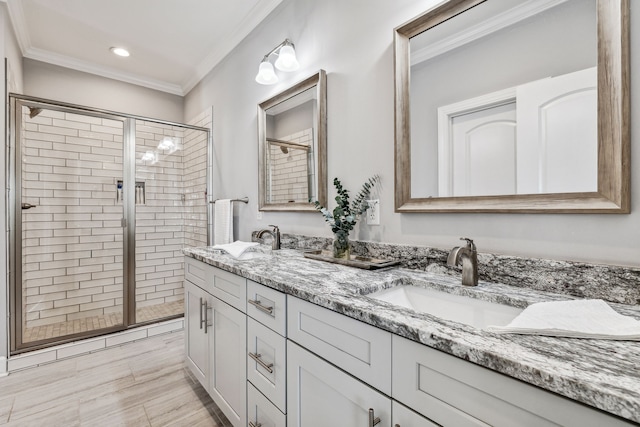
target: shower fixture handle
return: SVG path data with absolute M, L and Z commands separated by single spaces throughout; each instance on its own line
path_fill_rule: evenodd
M 21 203 L 21 208 L 22 210 L 26 210 L 37 207 L 37 205 L 33 205 L 29 203 Z

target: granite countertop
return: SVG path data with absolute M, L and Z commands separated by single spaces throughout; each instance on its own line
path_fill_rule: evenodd
M 508 334 L 500 335 L 393 305 L 365 296 L 370 292 L 406 283 L 524 308 L 533 302 L 573 299 L 573 297 L 494 283 L 480 282 L 476 288 L 461 287 L 460 278 L 431 272 L 398 268 L 370 271 L 304 258 L 300 251 L 287 249 L 272 251 L 262 244 L 258 249 L 271 255 L 241 261 L 206 247 L 183 249 L 185 255 L 364 322 L 512 377 L 638 423 L 640 419 L 640 342 L 578 339 Z M 640 306 L 609 303 L 617 312 L 640 319 Z

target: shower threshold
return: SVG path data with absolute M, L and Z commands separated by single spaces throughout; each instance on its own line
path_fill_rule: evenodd
M 45 325 L 24 328 L 23 337 L 24 342 L 30 342 L 51 339 L 73 334 L 103 329 L 117 326 L 123 324 L 122 312 L 116 312 L 97 316 L 93 316 Z M 183 300 L 176 301 L 142 307 L 136 309 L 136 323 L 142 323 L 154 320 L 160 320 L 164 318 L 183 314 L 184 310 L 184 304 Z

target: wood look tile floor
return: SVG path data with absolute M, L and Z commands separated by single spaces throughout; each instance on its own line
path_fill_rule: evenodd
M 23 332 L 23 342 L 30 342 L 47 339 L 55 338 L 71 334 L 96 330 L 121 325 L 123 321 L 122 312 L 112 313 L 99 316 L 92 316 L 84 318 L 38 326 L 25 328 Z M 136 319 L 138 323 L 161 319 L 177 315 L 184 313 L 184 301 L 180 300 L 149 306 L 141 307 L 136 310 Z
M 231 425 L 201 386 L 184 365 L 184 337 L 180 331 L 41 366 L 12 373 L 8 376 L 0 378 L 0 426 L 55 427 L 90 426 L 94 427 L 127 426 L 186 426 L 230 427 Z

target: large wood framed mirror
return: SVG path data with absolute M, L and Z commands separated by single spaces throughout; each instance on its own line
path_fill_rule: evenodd
M 629 23 L 629 0 L 448 0 L 395 29 L 395 212 L 485 212 L 628 213 L 630 208 Z
M 258 105 L 259 163 L 259 211 L 315 211 L 314 205 L 309 202 L 318 200 L 321 204 L 326 205 L 327 197 L 326 158 L 326 74 L 323 69 L 314 75 L 281 92 Z

